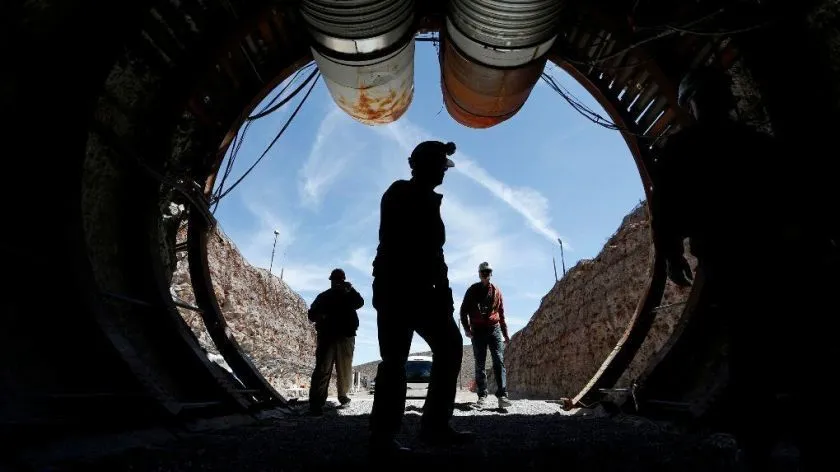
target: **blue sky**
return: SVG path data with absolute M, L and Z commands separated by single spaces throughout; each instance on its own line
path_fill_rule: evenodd
M 361 309 L 354 364 L 379 360 L 375 312 L 371 306 L 371 265 L 377 244 L 380 196 L 394 180 L 411 177 L 406 158 L 415 144 L 427 138 L 456 142 L 458 150 L 453 157 L 456 166 L 437 190 L 444 195 L 442 213 L 447 230 L 445 252 L 457 309 L 466 287 L 477 280 L 477 265 L 487 259 L 494 267 L 494 280 L 505 296 L 506 314 L 511 334 L 525 325 L 555 281 L 551 257 L 556 256 L 558 274 L 562 275 L 557 237 L 563 238 L 566 267 L 596 255 L 628 211 L 645 197 L 631 154 L 618 132 L 599 127 L 580 115 L 546 85 L 539 81 L 525 106 L 511 119 L 490 129 L 474 130 L 456 123 L 443 108 L 436 51 L 432 43 L 416 43 L 414 99 L 407 113 L 392 125 L 366 126 L 345 115 L 334 103 L 321 79 L 306 104 L 269 154 L 243 182 L 220 202 L 216 214 L 222 228 L 252 265 L 268 268 L 276 229 L 279 233 L 273 272 L 284 270 L 284 280 L 310 303 L 319 292 L 330 287 L 327 278 L 333 267 L 342 267 L 367 304 Z M 299 101 L 296 97 L 284 109 L 252 123 L 238 156 L 227 185 L 243 173 L 263 151 Z M 569 76 L 551 64 L 546 66 L 555 78 L 588 106 L 606 116 L 595 100 Z M 411 352 L 429 349 L 416 334 Z

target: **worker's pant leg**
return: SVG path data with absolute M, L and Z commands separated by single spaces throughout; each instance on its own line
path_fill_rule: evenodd
M 309 394 L 309 408 L 313 411 L 320 411 L 323 407 L 327 398 L 330 379 L 335 361 L 336 353 L 336 343 L 334 337 L 324 336 L 318 333 L 316 348 L 316 363 L 311 380 Z
M 353 377 L 352 363 L 355 344 L 355 336 L 339 337 L 336 342 L 336 364 L 337 392 L 339 400 L 343 402 L 349 399 L 348 394 Z
M 423 317 L 415 318 L 415 329 L 423 338 L 431 348 L 433 355 L 433 361 L 430 382 L 421 425 L 424 429 L 433 430 L 447 428 L 453 413 L 457 386 L 457 381 L 462 359 L 463 339 L 459 330 L 452 316 L 445 313 L 431 310 Z
M 506 379 L 506 368 L 504 364 L 504 341 L 500 326 L 496 325 L 492 329 L 488 338 L 488 345 L 492 359 L 494 376 L 496 384 L 496 397 L 507 396 Z
M 373 405 L 370 420 L 370 427 L 373 434 L 378 435 L 391 436 L 399 432 L 405 407 L 406 393 L 406 375 L 405 366 L 408 356 L 413 335 L 413 331 L 407 319 L 410 315 L 406 313 L 391 311 L 386 308 L 377 308 L 377 323 L 381 362 L 378 367 L 377 372 Z
M 471 339 L 474 357 L 474 368 L 476 387 L 476 392 L 479 398 L 486 397 L 488 393 L 487 390 L 486 367 L 486 359 L 488 344 L 488 335 L 479 329 L 473 329 Z

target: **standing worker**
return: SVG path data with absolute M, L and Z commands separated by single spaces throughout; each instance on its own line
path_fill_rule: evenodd
M 683 251 L 683 237 L 690 239 L 690 249 L 705 277 L 706 292 L 712 293 L 718 308 L 701 313 L 727 329 L 730 341 L 729 369 L 735 433 L 750 471 L 766 471 L 783 419 L 775 417 L 792 414 L 794 436 L 802 432 L 802 410 L 799 403 L 805 401 L 803 388 L 812 377 L 806 370 L 817 358 L 807 340 L 807 328 L 817 321 L 809 318 L 823 311 L 814 300 L 831 291 L 822 281 L 827 280 L 826 263 L 833 249 L 819 220 L 805 214 L 817 208 L 815 199 L 808 197 L 807 179 L 796 175 L 795 166 L 782 166 L 790 157 L 779 141 L 730 118 L 734 103 L 725 73 L 709 67 L 687 73 L 679 87 L 679 104 L 690 112 L 695 121 L 669 138 L 655 171 L 651 207 L 654 241 L 657 252 L 665 260 L 669 279 L 681 286 L 689 286 L 693 277 Z M 780 247 L 789 249 L 782 267 L 770 256 Z M 779 398 L 794 399 L 793 406 L 780 407 Z
M 309 395 L 309 413 L 316 416 L 321 415 L 326 401 L 331 374 L 335 365 L 338 398 L 341 406 L 347 405 L 351 400 L 348 395 L 353 374 L 352 367 L 356 332 L 359 325 L 359 319 L 356 311 L 364 305 L 363 297 L 346 280 L 345 272 L 338 267 L 332 271 L 329 277 L 331 288 L 319 294 L 313 302 L 308 312 L 309 320 L 316 323 L 317 336 L 316 355 L 316 364 L 312 376 Z
M 510 340 L 504 314 L 504 307 L 502 294 L 498 287 L 490 281 L 493 270 L 489 262 L 482 262 L 478 268 L 479 281 L 470 286 L 464 295 L 460 310 L 461 320 L 465 335 L 472 340 L 475 364 L 475 377 L 478 399 L 476 406 L 481 407 L 485 405 L 488 392 L 485 368 L 488 346 L 490 350 L 497 389 L 495 393 L 499 408 L 508 408 L 511 404 L 507 397 L 506 372 L 503 353 Z
M 385 455 L 409 451 L 394 439 L 401 426 L 406 396 L 406 363 L 415 330 L 427 343 L 434 354 L 431 377 L 421 423 L 420 440 L 432 444 L 446 444 L 463 443 L 473 438 L 471 433 L 455 431 L 449 424 L 454 409 L 457 381 L 462 359 L 463 340 L 454 319 L 454 304 L 444 257 L 445 229 L 440 213 L 442 196 L 433 190 L 442 184 L 445 172 L 455 164 L 447 157 L 455 153 L 455 144 L 436 141 L 425 141 L 416 146 L 408 160 L 413 174 L 411 180 L 397 180 L 386 190 L 381 201 L 381 216 L 377 254 L 373 264 L 373 305 L 376 310 L 381 362 L 378 367 L 374 400 L 370 421 L 372 455 Z

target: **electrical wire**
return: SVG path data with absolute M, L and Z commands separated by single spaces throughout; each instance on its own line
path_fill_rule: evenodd
M 741 28 L 723 31 L 697 31 L 675 26 L 666 25 L 665 27 L 674 31 L 686 34 L 705 36 L 719 36 L 724 35 L 726 36 L 740 34 L 747 32 L 752 31 L 770 26 L 772 22 L 763 23 Z
M 243 143 L 249 127 L 253 120 L 245 122 L 241 135 L 238 133 L 231 144 L 231 151 L 223 177 L 216 193 L 220 193 L 223 189 L 224 183 L 229 175 Z M 264 106 L 260 112 L 266 111 L 280 99 L 288 88 L 294 83 L 302 72 L 312 66 L 315 62 L 311 62 L 298 70 L 276 96 L 272 98 L 266 106 Z
M 214 214 L 218 204 L 218 197 L 224 190 L 224 186 L 227 179 L 232 171 L 233 167 L 251 124 L 255 120 L 246 120 L 246 121 L 241 133 L 236 134 L 230 146 L 231 151 L 227 161 L 226 167 L 219 185 L 214 193 L 213 198 L 215 202 L 213 210 Z M 313 61 L 298 70 L 286 84 L 258 113 L 265 112 L 274 105 L 295 82 L 302 72 L 314 65 Z M 290 97 L 295 96 L 299 90 L 298 88 Z
M 316 80 L 312 82 L 312 83 L 305 95 L 271 142 L 256 161 L 247 169 L 245 173 L 234 182 L 229 189 L 221 193 L 214 199 L 216 203 L 230 193 L 251 172 L 268 153 L 283 134 L 291 123 L 307 100 L 318 81 L 317 79 L 320 78 L 320 73 L 316 71 Z
M 610 130 L 617 131 L 635 136 L 641 138 L 649 139 L 651 136 L 639 133 L 633 130 L 618 125 L 598 113 L 590 108 L 561 85 L 550 75 L 543 73 L 541 76 L 542 80 L 553 90 L 566 100 L 573 109 L 593 123 Z
M 257 114 L 246 117 L 245 121 L 252 121 L 266 116 L 279 109 L 295 96 L 318 74 L 318 70 L 316 69 L 312 71 L 312 72 L 303 83 L 298 86 L 290 95 L 279 102 L 271 106 L 267 109 L 257 113 Z
M 704 36 L 725 36 L 739 34 L 763 28 L 771 24 L 771 21 L 745 27 L 722 31 L 699 31 L 690 28 L 711 19 L 725 12 L 726 8 L 721 8 L 694 20 L 688 22 L 683 25 L 674 25 L 668 24 L 653 26 L 640 26 L 634 29 L 638 31 L 646 31 L 663 29 L 664 31 L 647 38 L 642 39 L 620 50 L 601 56 L 584 61 L 567 59 L 569 62 L 596 68 L 602 70 L 615 69 L 621 66 L 603 68 L 597 64 L 612 59 L 613 59 L 641 46 L 650 42 L 670 36 L 677 33 Z M 599 40 L 587 45 L 588 48 L 613 40 L 608 37 L 602 37 L 598 32 Z
M 587 65 L 593 66 L 599 63 L 615 58 L 641 46 L 648 43 L 678 33 L 673 29 L 666 29 L 666 30 L 655 35 L 638 41 L 621 50 L 602 56 L 591 59 Z M 680 28 L 686 29 L 710 19 L 722 13 L 725 9 L 721 8 L 711 13 L 689 22 L 679 27 Z

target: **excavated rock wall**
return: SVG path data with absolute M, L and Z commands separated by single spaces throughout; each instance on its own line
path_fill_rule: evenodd
M 307 318 L 307 305 L 303 298 L 277 277 L 269 274 L 266 270 L 253 267 L 244 259 L 230 239 L 218 227 L 208 239 L 208 261 L 214 290 L 231 334 L 266 379 L 280 392 L 291 396 L 306 395 L 314 362 L 316 335 L 314 328 Z M 172 278 L 171 290 L 174 296 L 190 304 L 195 304 L 189 273 L 189 266 L 185 253 L 178 253 L 177 266 Z M 200 314 L 190 310 L 179 309 L 186 323 L 192 328 L 203 348 L 212 354 L 219 354 L 206 329 Z M 178 240 L 185 240 L 186 236 L 182 227 Z
M 574 396 L 589 380 L 618 341 L 633 314 L 648 282 L 652 249 L 646 204 L 641 204 L 625 217 L 619 228 L 594 259 L 579 261 L 547 294 L 527 325 L 513 336 L 506 354 L 508 388 L 511 398 L 533 398 L 554 399 Z M 643 371 L 647 362 L 662 346 L 673 331 L 690 290 L 680 288 L 669 282 L 660 306 L 667 307 L 658 311 L 654 325 L 634 361 L 619 382 L 619 386 L 627 385 Z M 491 385 L 493 375 L 488 375 Z

